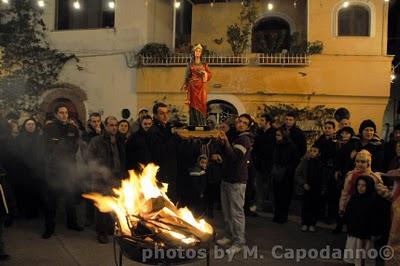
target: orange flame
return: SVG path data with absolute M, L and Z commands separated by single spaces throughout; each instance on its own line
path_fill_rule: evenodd
M 152 219 L 163 217 L 169 221 L 178 218 L 202 232 L 211 235 L 214 229 L 203 219 L 197 220 L 189 209 L 185 207 L 179 209 L 171 202 L 166 194 L 167 190 L 167 184 L 161 184 L 157 182 L 156 175 L 159 167 L 153 164 L 148 164 L 143 170 L 141 174 L 137 174 L 132 170 L 129 171 L 129 179 L 122 180 L 121 187 L 113 189 L 115 196 L 104 196 L 98 193 L 83 194 L 83 197 L 93 200 L 97 208 L 102 212 L 113 212 L 117 218 L 123 235 L 128 236 L 132 235 L 130 228 L 136 226 L 140 219 L 147 221 L 152 221 Z M 163 228 L 159 228 L 162 232 L 182 241 L 187 244 L 194 243 L 196 240 L 192 237 L 185 235 L 181 232 L 175 232 L 169 227 L 164 224 Z M 135 224 L 129 225 L 126 217 L 130 217 L 130 221 Z M 163 203 L 159 206 L 157 206 L 157 201 Z

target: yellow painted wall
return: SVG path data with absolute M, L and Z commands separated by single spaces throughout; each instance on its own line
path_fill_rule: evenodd
M 201 43 L 206 44 L 208 48 L 215 52 L 225 54 L 232 54 L 230 46 L 227 42 L 226 32 L 228 26 L 235 23 L 239 23 L 239 15 L 242 8 L 241 1 L 232 1 L 227 3 L 215 3 L 212 8 L 209 4 L 200 4 L 193 6 L 192 13 L 192 43 Z M 293 5 L 293 1 L 287 0 L 275 1 L 274 9 L 271 11 L 267 11 L 266 2 L 262 1 L 256 5 L 258 12 L 258 20 L 268 16 L 272 16 L 281 15 L 288 16 L 293 20 L 295 28 L 294 30 L 299 32 L 307 30 L 307 22 L 305 13 L 307 8 L 306 1 L 298 1 L 296 9 Z M 220 39 L 222 37 L 224 40 L 220 46 L 214 42 L 214 39 Z
M 218 94 L 219 100 L 237 99 L 230 102 L 237 106 L 243 104 L 246 112 L 255 114 L 259 105 L 266 104 L 289 103 L 304 106 L 324 105 L 335 108 L 343 106 L 351 110 L 353 125 L 357 128 L 362 119 L 371 118 L 380 126 L 383 120 L 383 116 L 390 93 L 390 67 L 391 57 L 373 56 L 340 56 L 316 55 L 311 57 L 311 63 L 309 67 L 265 67 L 257 66 L 235 67 L 212 67 L 213 78 L 208 84 L 210 96 Z M 184 94 L 179 89 L 182 84 L 185 69 L 181 67 L 158 68 L 142 68 L 137 71 L 137 81 L 138 107 L 151 107 L 154 100 L 167 96 L 167 102 L 183 107 Z
M 313 0 L 308 0 L 308 39 L 311 41 L 319 40 L 323 42 L 324 46 L 323 54 L 330 54 L 353 55 L 386 55 L 387 31 L 388 3 L 382 0 L 356 0 L 355 2 L 368 4 L 371 7 L 373 24 L 371 29 L 372 37 L 337 37 L 335 33 L 336 20 L 334 15 L 339 8 L 343 5 L 344 0 L 325 0 L 321 1 Z M 226 41 L 226 31 L 228 25 L 238 22 L 238 18 L 241 8 L 240 0 L 235 2 L 221 3 L 216 3 L 212 9 L 209 4 L 196 5 L 193 7 L 192 32 L 192 43 L 205 43 L 211 50 L 225 54 L 230 54 L 231 50 L 229 45 Z M 275 1 L 275 5 L 273 11 L 268 11 L 265 6 L 266 2 L 262 1 L 262 5 L 259 6 L 259 18 L 277 13 L 284 14 L 292 19 L 295 23 L 296 27 L 296 31 L 307 30 L 307 22 L 302 20 L 302 12 L 307 11 L 306 1 L 300 1 L 295 9 L 292 0 L 283 0 L 281 1 Z M 217 45 L 213 40 L 223 37 L 225 41 L 221 45 Z
M 324 54 L 336 54 L 359 55 L 386 55 L 387 31 L 388 9 L 388 3 L 382 0 L 359 0 L 358 3 L 367 3 L 372 9 L 372 14 L 375 14 L 375 27 L 372 27 L 371 30 L 374 36 L 368 37 L 336 37 L 334 29 L 335 28 L 334 19 L 335 10 L 342 5 L 346 1 L 330 0 L 325 1 L 309 1 L 309 40 L 321 40 L 324 45 Z

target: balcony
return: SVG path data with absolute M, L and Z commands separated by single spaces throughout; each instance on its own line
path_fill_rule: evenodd
M 204 60 L 211 66 L 244 66 L 248 65 L 265 66 L 308 66 L 310 63 L 310 55 L 306 54 L 298 54 L 279 53 L 275 54 L 254 54 L 239 56 L 228 56 L 216 55 L 204 57 Z M 167 67 L 186 66 L 190 61 L 190 55 L 180 54 L 164 57 L 141 56 L 140 61 L 140 65 L 146 67 Z
M 277 54 L 257 54 L 257 58 L 256 61 L 257 65 L 264 66 L 308 66 L 310 63 L 310 55 L 306 54 L 293 54 L 279 53 Z
M 161 67 L 170 66 L 186 66 L 190 61 L 190 55 L 174 55 L 162 58 L 146 56 L 141 57 L 141 65 L 144 66 L 163 66 Z M 250 59 L 246 56 L 221 56 L 215 55 L 217 56 L 212 56 L 204 57 L 204 60 L 211 66 L 241 66 L 250 64 Z

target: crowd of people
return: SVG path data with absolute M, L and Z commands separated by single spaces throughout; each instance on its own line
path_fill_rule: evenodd
M 289 209 L 293 196 L 302 199 L 301 230 L 305 232 L 315 232 L 317 222 L 336 223 L 335 234 L 341 233 L 345 225 L 348 233 L 346 248 L 367 250 L 389 244 L 399 248 L 399 212 L 400 187 L 393 170 L 400 169 L 400 126 L 396 126 L 388 143 L 381 140 L 376 131 L 376 124 L 370 120 L 363 120 L 356 135 L 348 119 L 342 119 L 338 124 L 338 130 L 334 121 L 324 122 L 322 135 L 308 148 L 305 134 L 296 124 L 296 113 L 287 112 L 282 125 L 270 114 L 262 114 L 257 122 L 247 113 L 217 125 L 211 117 L 206 121 L 209 128 L 220 130 L 218 138 L 187 138 L 176 133 L 174 124 L 170 123 L 169 107 L 163 103 L 155 103 L 151 114 L 146 108 L 140 110 L 136 121 L 119 120 L 113 116 L 103 117 L 98 113 L 91 113 L 85 128 L 69 116 L 68 106 L 60 104 L 55 107 L 53 118 L 41 125 L 33 118 L 26 119 L 20 127 L 15 121 L 0 121 L 0 145 L 2 149 L 0 159 L 0 190 L 4 208 L 0 215 L 0 224 L 10 222 L 6 215 L 34 218 L 43 212 L 44 220 L 43 238 L 48 239 L 55 233 L 57 203 L 62 197 L 65 206 L 67 227 L 71 230 L 81 231 L 85 228 L 78 223 L 76 206 L 83 201 L 81 193 L 94 191 L 108 195 L 127 174 L 127 170 L 131 169 L 140 172 L 143 165 L 153 162 L 160 167 L 157 179 L 168 184 L 168 196 L 174 202 L 189 206 L 197 216 L 205 216 L 213 220 L 215 207 L 220 206 L 224 217 L 225 235 L 217 240 L 217 244 L 227 246 L 227 252 L 233 254 L 240 252 L 245 242 L 245 216 L 257 216 L 257 211 L 267 210 L 272 201 L 273 222 L 284 225 L 288 220 Z M 95 225 L 98 242 L 107 243 L 113 231 L 112 216 L 98 211 L 90 201 L 85 201 L 85 226 Z M 1 239 L 2 230 L 0 226 L 0 260 L 7 259 Z M 361 264 L 369 261 L 353 260 L 349 263 Z M 400 261 L 398 249 L 394 261 Z

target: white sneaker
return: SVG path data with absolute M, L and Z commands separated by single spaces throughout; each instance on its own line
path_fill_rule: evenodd
M 310 226 L 309 229 L 310 232 L 315 232 L 316 231 L 314 226 Z
M 233 245 L 229 248 L 226 251 L 227 255 L 229 255 L 233 257 L 234 256 L 242 251 L 242 246 L 235 244 Z
M 303 225 L 301 228 L 302 229 L 300 230 L 304 232 L 308 230 L 308 226 L 307 225 Z
M 222 238 L 217 240 L 216 243 L 219 245 L 224 246 L 230 244 L 232 240 L 226 237 L 224 237 Z

